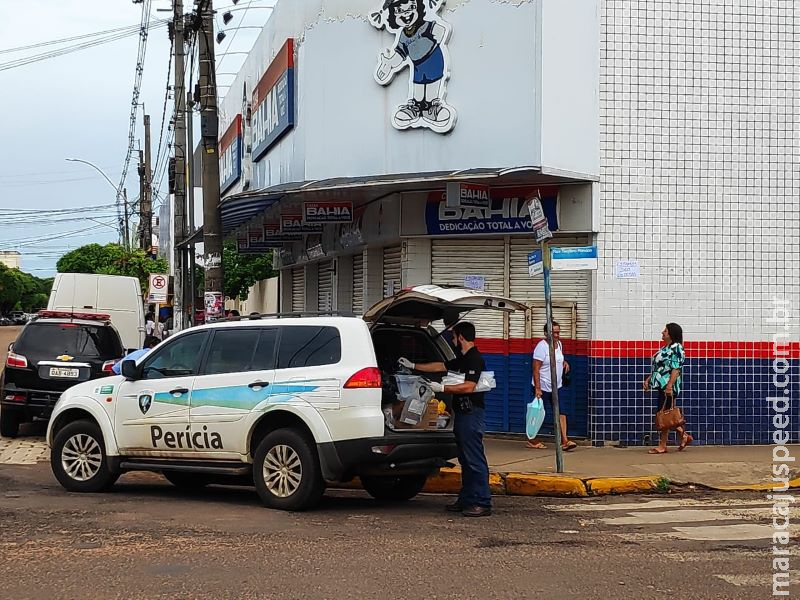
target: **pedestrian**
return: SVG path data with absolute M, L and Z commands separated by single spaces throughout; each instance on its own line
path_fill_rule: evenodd
M 533 363 L 532 386 L 536 398 L 541 398 L 544 404 L 552 406 L 552 391 L 551 368 L 549 344 L 547 339 L 543 339 L 536 346 L 533 353 Z M 556 321 L 552 321 L 552 333 L 555 346 L 557 389 L 561 389 L 563 385 L 563 375 L 570 372 L 570 366 L 564 357 L 562 344 L 560 340 L 560 324 Z M 577 447 L 576 443 L 568 439 L 567 430 L 567 416 L 566 412 L 560 412 L 560 433 L 562 450 L 569 451 Z M 545 449 L 546 447 L 544 443 L 535 439 L 529 439 L 526 447 L 534 449 Z M 547 336 L 547 328 L 546 324 L 544 331 Z
M 234 319 L 239 319 L 241 315 L 239 311 L 235 309 L 231 310 L 230 311 L 228 317 Z
M 113 373 L 117 375 L 121 374 L 121 364 L 125 361 L 134 361 L 145 355 L 161 341 L 154 336 L 146 336 L 143 344 L 143 348 L 139 350 L 135 350 L 113 365 L 112 369 Z
M 682 390 L 682 370 L 685 359 L 682 328 L 677 323 L 668 323 L 662 332 L 662 341 L 664 345 L 653 355 L 651 373 L 643 380 L 643 388 L 644 392 L 657 391 L 659 402 L 657 412 L 675 406 Z M 669 430 L 662 430 L 660 434 L 660 441 L 658 447 L 649 449 L 649 454 L 663 454 L 667 452 Z M 693 442 L 693 438 L 682 425 L 674 428 L 680 437 L 678 451 L 682 451 L 685 447 Z
M 461 489 L 457 501 L 445 507 L 451 512 L 460 512 L 467 517 L 481 517 L 491 515 L 491 492 L 489 486 L 489 471 L 483 441 L 485 430 L 485 408 L 484 393 L 474 391 L 481 374 L 485 369 L 484 359 L 475 345 L 476 333 L 474 325 L 468 322 L 459 322 L 452 327 L 454 341 L 459 347 L 461 355 L 451 361 L 416 364 L 405 358 L 399 358 L 400 366 L 425 373 L 444 373 L 454 371 L 464 374 L 464 382 L 456 385 L 446 385 L 436 382 L 429 384 L 435 393 L 453 394 L 454 432 L 458 449 L 458 457 L 461 468 Z
M 145 316 L 145 330 L 146 336 L 151 336 L 155 335 L 156 328 L 156 324 L 154 312 L 148 312 Z

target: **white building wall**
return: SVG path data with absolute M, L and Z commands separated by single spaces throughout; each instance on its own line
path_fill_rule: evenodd
M 666 322 L 680 322 L 690 340 L 770 340 L 773 327 L 766 323 L 775 296 L 793 299 L 795 309 L 800 303 L 800 90 L 800 6 L 790 0 L 728 2 L 724 0 L 604 0 L 602 7 L 601 87 L 601 233 L 594 338 L 610 340 L 655 340 Z M 636 259 L 642 267 L 639 280 L 614 279 L 616 261 Z

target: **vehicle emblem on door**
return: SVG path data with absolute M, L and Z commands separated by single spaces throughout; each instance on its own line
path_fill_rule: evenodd
M 66 362 L 70 361 L 74 359 L 74 357 L 66 354 L 64 354 L 57 357 L 57 360 L 60 360 Z
M 152 402 L 152 394 L 141 394 L 138 399 L 139 406 L 142 414 L 146 414 L 151 406 Z

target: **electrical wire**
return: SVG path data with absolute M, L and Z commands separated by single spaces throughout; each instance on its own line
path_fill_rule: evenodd
M 123 236 L 124 221 L 121 209 L 121 199 L 135 145 L 136 118 L 138 110 L 140 92 L 146 54 L 148 31 L 147 25 L 150 20 L 151 0 L 142 0 L 142 6 L 141 27 L 140 31 L 134 84 L 132 96 L 129 126 L 128 145 L 122 173 L 117 190 L 117 212 L 120 225 L 120 236 Z
M 147 33 L 150 29 L 165 26 L 165 22 L 159 21 L 152 26 L 147 22 L 143 23 L 141 27 L 137 30 L 124 32 L 110 35 L 94 40 L 86 42 L 17 59 L 2 63 L 0 63 L 0 71 L 4 71 L 20 67 L 98 46 L 123 39 L 142 32 Z
M 140 24 L 134 24 L 117 28 L 77 35 L 70 37 L 40 42 L 24 46 L 0 49 L 0 54 L 14 53 L 20 51 L 34 49 L 51 45 L 55 45 L 63 43 L 85 39 L 92 37 L 99 37 L 104 35 L 118 33 L 128 31 L 135 33 L 139 31 Z M 165 23 L 169 20 L 155 20 L 148 25 L 152 26 L 158 23 Z
M 170 36 L 170 46 L 168 66 L 168 70 L 166 80 L 165 92 L 162 110 L 161 123 L 155 163 L 157 167 L 160 162 L 163 148 L 162 146 L 163 138 L 166 122 L 165 123 L 167 107 L 169 98 L 171 85 L 170 84 L 171 79 L 173 62 L 172 58 L 174 47 L 174 36 Z

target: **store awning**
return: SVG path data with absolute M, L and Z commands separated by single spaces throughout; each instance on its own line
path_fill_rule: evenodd
M 347 193 L 356 205 L 365 203 L 375 198 L 397 191 L 399 186 L 405 192 L 437 189 L 449 182 L 466 180 L 489 185 L 523 185 L 531 183 L 535 175 L 538 186 L 566 182 L 564 177 L 543 175 L 538 167 L 517 167 L 513 168 L 479 168 L 454 171 L 441 171 L 357 177 L 343 177 L 282 184 L 259 190 L 249 191 L 229 196 L 220 203 L 223 233 L 227 236 L 278 203 L 288 199 L 307 200 L 323 200 L 333 194 Z

